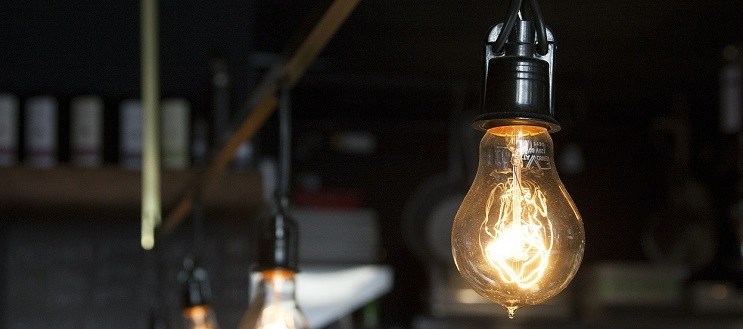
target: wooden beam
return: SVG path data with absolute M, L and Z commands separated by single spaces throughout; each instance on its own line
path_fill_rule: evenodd
M 180 200 L 165 218 L 165 222 L 160 233 L 166 235 L 178 226 L 188 215 L 191 211 L 194 198 L 198 195 L 210 193 L 217 185 L 218 178 L 224 171 L 239 145 L 243 142 L 253 137 L 275 110 L 277 104 L 276 93 L 280 83 L 292 86 L 302 77 L 308 68 L 357 6 L 360 0 L 334 0 L 325 12 L 286 62 L 281 63 L 276 69 L 277 74 L 267 74 L 253 95 L 250 114 L 245 118 L 237 129 L 202 173 L 196 175 Z
M 252 138 L 274 111 L 277 103 L 277 99 L 273 94 L 269 94 L 250 114 L 242 123 L 240 127 L 228 140 L 220 151 L 204 171 L 196 175 L 192 180 L 192 184 L 188 187 L 178 203 L 168 215 L 162 228 L 162 233 L 167 234 L 177 227 L 188 215 L 192 208 L 194 199 L 199 193 L 204 194 L 212 192 L 217 185 L 218 179 L 224 171 L 236 150 L 245 139 Z
M 142 175 L 141 171 L 123 170 L 115 166 L 105 166 L 94 170 L 69 166 L 59 166 L 51 170 L 22 166 L 0 168 L 0 185 L 6 188 L 0 188 L 0 211 L 5 213 L 31 210 L 36 214 L 48 215 L 48 220 L 59 214 L 59 209 L 68 209 L 67 217 L 74 217 L 80 214 L 104 214 L 108 211 L 127 214 L 124 218 L 131 218 L 140 211 Z M 225 213 L 234 213 L 259 209 L 263 205 L 262 188 L 246 189 L 245 186 L 260 185 L 261 175 L 256 172 L 230 172 L 220 176 L 219 187 L 203 199 L 205 207 Z M 185 170 L 162 170 L 161 175 L 161 197 L 163 205 L 173 205 L 181 198 L 194 172 Z M 4 219 L 13 218 L 5 215 L 0 221 L 0 227 L 3 227 Z M 115 219 L 116 217 L 98 216 L 102 219 Z

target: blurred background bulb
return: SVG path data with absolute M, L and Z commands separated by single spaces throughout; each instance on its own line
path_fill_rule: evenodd
M 198 265 L 193 256 L 189 255 L 184 258 L 183 264 L 183 268 L 178 275 L 178 280 L 183 284 L 182 318 L 181 327 L 185 329 L 218 329 L 219 327 L 214 309 L 210 306 L 211 292 L 207 272 L 204 268 Z
M 260 277 L 258 283 L 256 295 L 251 302 L 247 311 L 239 327 L 241 329 L 308 329 L 309 327 L 306 317 L 300 309 L 296 301 L 295 294 L 295 272 L 290 270 L 277 268 L 265 270 L 259 273 Z
M 214 311 L 208 305 L 198 305 L 190 307 L 184 309 L 182 314 L 183 326 L 184 329 L 219 329 L 219 328 Z
M 560 293 L 573 278 L 582 260 L 584 249 L 584 230 L 581 218 L 572 200 L 558 177 L 553 160 L 552 140 L 546 128 L 526 125 L 497 126 L 488 129 L 481 141 L 479 164 L 476 176 L 455 217 L 451 239 L 454 258 L 457 269 L 473 289 L 481 295 L 507 308 L 511 319 L 518 307 L 540 303 Z

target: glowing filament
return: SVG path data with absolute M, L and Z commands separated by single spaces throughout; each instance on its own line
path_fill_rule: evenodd
M 247 326 L 248 328 L 265 329 L 289 329 L 306 328 L 306 326 L 296 320 L 295 315 L 296 307 L 294 303 L 293 296 L 285 296 L 287 287 L 294 285 L 288 280 L 293 277 L 293 272 L 285 270 L 276 270 L 263 272 L 269 286 L 271 286 L 264 299 L 258 299 L 255 303 L 263 303 L 256 306 L 261 308 L 260 315 L 254 325 Z
M 507 182 L 496 185 L 490 193 L 487 201 L 484 220 L 481 229 L 480 245 L 487 261 L 492 266 L 503 283 L 515 285 L 521 289 L 536 289 L 547 268 L 553 244 L 552 225 L 548 218 L 547 199 L 536 183 L 522 179 L 521 172 L 523 165 L 522 151 L 517 142 L 521 140 L 522 134 L 520 130 L 518 135 L 512 137 L 508 144 L 508 148 L 511 153 L 512 176 Z M 496 200 L 499 204 L 497 220 L 491 224 L 491 210 Z
M 257 328 L 266 329 L 289 329 L 298 328 L 295 324 L 293 319 L 292 314 L 286 312 L 282 306 L 278 305 L 270 305 L 265 307 L 263 311 L 263 317 Z

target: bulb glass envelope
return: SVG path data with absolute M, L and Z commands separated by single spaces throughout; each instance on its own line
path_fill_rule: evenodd
M 281 269 L 269 269 L 260 272 L 261 277 L 257 289 L 257 295 L 252 299 L 244 317 L 239 326 L 240 329 L 309 329 L 309 325 L 305 316 L 297 304 L 295 294 L 295 273 L 293 270 Z
M 456 215 L 452 230 L 452 247 L 456 266 L 469 285 L 481 295 L 509 309 L 510 316 L 520 306 L 537 304 L 556 295 L 566 287 L 575 274 L 582 260 L 584 249 L 584 230 L 581 218 L 572 200 L 558 177 L 553 160 L 552 140 L 545 127 L 516 125 L 490 128 L 483 137 L 480 146 L 480 160 L 477 174 L 472 185 Z

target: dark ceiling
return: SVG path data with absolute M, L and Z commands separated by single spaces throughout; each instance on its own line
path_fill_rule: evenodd
M 628 104 L 694 89 L 716 88 L 717 77 L 722 61 L 722 48 L 729 44 L 743 41 L 743 0 L 713 1 L 700 0 L 658 1 L 578 0 L 574 1 L 540 1 L 548 25 L 555 31 L 558 45 L 556 75 L 558 92 L 570 94 L 581 93 L 596 95 L 609 103 Z M 400 1 L 382 0 L 378 1 L 362 1 L 357 10 L 330 45 L 324 56 L 372 72 L 440 79 L 461 79 L 479 83 L 481 78 L 483 41 L 491 26 L 505 18 L 508 1 Z M 269 20 L 280 19 L 282 5 L 299 6 L 298 1 L 280 1 L 273 4 Z M 282 40 L 281 36 L 271 36 L 272 40 Z
M 631 105 L 688 90 L 713 89 L 722 62 L 721 49 L 728 44 L 743 41 L 743 0 L 618 1 L 575 0 L 571 1 L 540 1 L 546 21 L 556 34 L 558 45 L 556 73 L 558 95 L 589 94 L 609 104 Z M 24 94 L 49 92 L 68 94 L 96 91 L 123 97 L 135 93 L 138 80 L 138 7 L 135 2 L 101 1 L 8 1 L 0 6 L 0 35 L 3 41 L 0 50 L 0 88 Z M 462 0 L 458 1 L 409 1 L 378 0 L 362 2 L 323 53 L 322 70 L 410 79 L 426 79 L 440 81 L 461 80 L 478 85 L 481 80 L 483 40 L 491 26 L 505 17 L 507 1 Z M 166 94 L 195 93 L 208 81 L 208 59 L 217 54 L 227 57 L 235 72 L 235 89 L 249 90 L 249 86 L 240 84 L 254 52 L 280 52 L 326 1 L 266 0 L 210 2 L 165 0 L 161 2 L 161 18 L 163 87 Z

